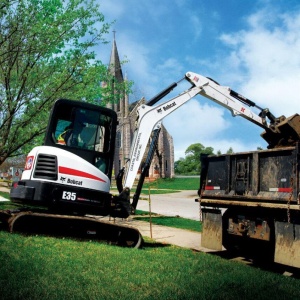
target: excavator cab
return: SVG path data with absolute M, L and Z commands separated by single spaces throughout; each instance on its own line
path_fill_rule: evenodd
M 75 154 L 84 159 L 91 164 L 95 166 L 111 179 L 114 154 L 114 149 L 117 121 L 117 117 L 115 112 L 100 106 L 96 106 L 83 102 L 61 99 L 54 104 L 45 137 L 44 145 L 63 149 Z
M 41 206 L 70 213 L 96 213 L 104 215 L 110 214 L 112 197 L 110 193 L 110 188 L 113 165 L 117 120 L 117 115 L 113 110 L 83 102 L 61 99 L 56 101 L 51 112 L 45 136 L 44 145 L 33 148 L 27 156 L 25 167 L 21 180 L 13 184 L 10 194 L 12 201 L 33 206 Z

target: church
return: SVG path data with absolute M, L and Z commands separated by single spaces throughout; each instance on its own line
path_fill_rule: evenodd
M 129 103 L 129 97 L 125 94 L 118 103 L 110 104 L 112 103 L 107 104 L 107 107 L 112 109 L 118 114 L 118 123 L 116 139 L 116 145 L 114 161 L 114 174 L 117 175 L 120 169 L 122 169 L 129 157 L 131 144 L 133 137 L 137 108 L 143 103 L 147 103 L 144 98 L 134 103 Z M 174 178 L 174 150 L 173 139 L 164 126 L 162 125 L 158 141 L 157 149 L 155 153 L 147 176 L 150 180 L 158 178 Z M 109 65 L 109 71 L 118 82 L 124 82 L 124 79 L 118 52 L 115 38 L 114 36 Z

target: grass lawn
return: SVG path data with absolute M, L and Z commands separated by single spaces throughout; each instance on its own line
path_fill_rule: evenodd
M 168 189 L 180 191 L 181 190 L 198 190 L 200 182 L 200 181 L 199 177 L 191 177 L 187 178 L 164 178 L 166 179 L 161 178 L 157 180 L 154 182 L 150 183 L 145 180 L 145 182 L 143 186 L 144 189 L 148 189 L 148 188 L 150 184 L 151 190 L 151 191 L 155 189 Z
M 0 196 L 4 197 L 5 198 L 9 199 L 9 193 L 0 191 Z
M 203 231 L 202 230 L 202 222 L 184 218 L 167 216 L 163 216 L 152 213 L 151 221 L 153 224 L 166 226 L 183 229 L 199 232 Z M 137 210 L 135 215 L 134 218 L 141 221 L 145 221 L 150 222 L 150 219 L 149 212 L 138 210 Z
M 1 299 L 129 299 L 255 299 L 300 299 L 300 281 L 295 279 L 253 268 L 238 262 L 229 261 L 216 256 L 171 246 L 154 243 L 148 240 L 143 249 L 128 249 L 89 242 L 38 236 L 24 236 L 0 231 L 0 279 Z
M 167 193 L 178 192 L 182 190 L 193 190 L 197 191 L 199 188 L 200 181 L 199 177 L 195 176 L 197 177 L 179 178 L 160 178 L 156 180 L 153 182 L 148 182 L 146 178 L 145 181 L 143 185 L 142 193 L 147 194 L 148 194 L 149 186 L 151 190 L 151 193 L 160 194 Z M 114 187 L 113 191 L 117 191 L 116 187 Z M 134 193 L 135 188 L 133 187 L 132 189 Z
M 160 244 L 147 238 L 143 249 L 129 249 L 92 242 L 41 236 L 26 236 L 0 231 L 0 291 L 1 299 L 122 299 L 233 299 L 300 299 L 300 280 L 269 272 L 248 266 L 238 262 L 226 260 L 216 255 L 203 253 L 168 245 Z M 5 209 L 12 205 L 10 202 L 0 202 L 0 209 Z M 152 220 L 169 221 L 168 217 L 156 216 Z M 145 218 L 144 212 L 139 211 L 137 216 Z M 8 197 L 7 193 L 0 192 L 1 196 Z M 173 222 L 182 218 L 173 218 Z M 200 222 L 194 221 L 198 227 Z

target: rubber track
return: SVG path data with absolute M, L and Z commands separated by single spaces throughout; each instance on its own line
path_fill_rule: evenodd
M 139 248 L 142 246 L 143 240 L 141 234 L 136 228 L 112 223 L 108 221 L 104 221 L 94 216 L 76 216 L 45 213 L 29 211 L 8 211 L 0 210 L 0 219 L 2 223 L 2 227 L 12 233 L 15 232 L 26 234 L 36 234 L 63 237 L 67 237 L 85 240 L 93 240 L 106 243 L 107 244 L 120 246 L 124 247 Z

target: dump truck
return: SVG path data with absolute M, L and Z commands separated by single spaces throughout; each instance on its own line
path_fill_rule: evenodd
M 297 142 L 295 146 L 214 156 L 201 156 L 201 176 L 199 194 L 199 201 L 202 209 L 203 227 L 202 246 L 219 251 L 224 247 L 228 250 L 242 253 L 253 258 L 263 259 L 294 267 L 300 268 L 300 201 L 299 178 L 299 164 L 300 146 Z

